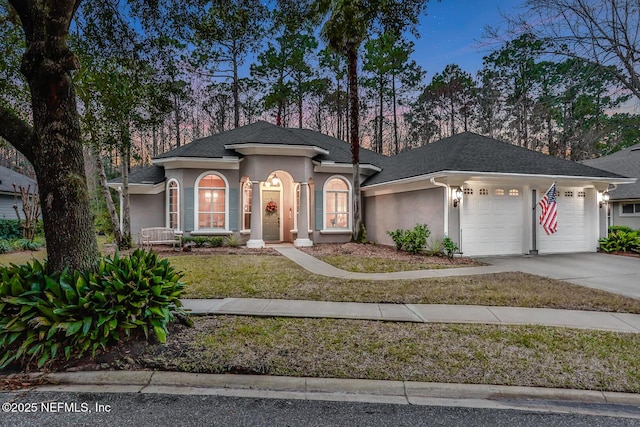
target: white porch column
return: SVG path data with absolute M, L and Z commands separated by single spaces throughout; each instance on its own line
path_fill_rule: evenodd
M 259 181 L 252 181 L 252 196 L 251 219 L 251 227 L 250 238 L 246 244 L 247 248 L 265 248 L 265 243 L 262 237 L 262 195 Z
M 294 242 L 294 246 L 305 247 L 313 246 L 313 241 L 309 239 L 309 231 L 308 198 L 308 183 L 303 181 L 300 185 L 300 208 L 297 231 L 297 237 Z

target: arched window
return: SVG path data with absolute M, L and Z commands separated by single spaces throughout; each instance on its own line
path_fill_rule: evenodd
M 170 179 L 167 185 L 167 218 L 166 222 L 168 227 L 176 230 L 180 229 L 180 220 L 179 216 L 180 202 L 179 185 L 176 179 Z
M 227 228 L 227 210 L 228 206 L 227 181 L 221 176 L 214 173 L 205 173 L 197 182 L 197 197 L 196 220 L 198 230 L 218 230 Z
M 350 187 L 346 180 L 336 177 L 327 180 L 324 187 L 324 198 L 325 202 L 324 217 L 324 229 L 338 229 L 347 230 L 351 229 L 350 222 L 350 208 L 351 204 Z

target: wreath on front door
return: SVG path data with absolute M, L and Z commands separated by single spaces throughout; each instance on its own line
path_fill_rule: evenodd
M 269 214 L 273 214 L 277 212 L 277 204 L 273 201 L 269 201 L 266 206 L 266 212 Z

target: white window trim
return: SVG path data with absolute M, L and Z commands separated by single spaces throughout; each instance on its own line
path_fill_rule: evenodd
M 180 213 L 181 203 L 181 189 L 179 181 L 174 178 L 170 178 L 166 185 L 166 227 L 170 228 L 170 185 L 174 182 L 176 183 L 177 199 L 177 223 L 178 227 L 174 230 L 180 231 L 181 217 Z
M 628 201 L 630 202 L 619 202 L 619 216 L 622 217 L 636 217 L 640 216 L 640 212 L 628 213 L 623 213 L 623 205 L 626 204 L 630 204 L 634 205 L 636 204 L 640 204 L 640 202 L 635 202 Z
M 198 176 L 195 182 L 194 207 L 194 231 L 209 232 L 229 231 L 229 183 L 225 176 L 215 171 L 206 171 Z M 199 198 L 200 180 L 209 175 L 215 175 L 222 179 L 225 184 L 225 224 L 224 228 L 199 228 Z
M 334 233 L 339 234 L 349 232 L 353 229 L 352 225 L 353 205 L 352 199 L 353 195 L 352 187 L 350 181 L 341 175 L 333 175 L 326 179 L 323 185 L 322 214 L 323 230 L 320 231 L 324 234 L 329 234 Z M 348 199 L 347 203 L 348 209 L 348 224 L 346 228 L 327 227 L 327 214 L 326 210 L 327 192 L 327 186 L 330 181 L 337 178 L 347 183 L 348 193 Z

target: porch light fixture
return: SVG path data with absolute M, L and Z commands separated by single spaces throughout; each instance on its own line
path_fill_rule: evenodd
M 606 190 L 602 192 L 601 202 L 600 200 L 599 207 L 602 208 L 603 206 L 603 204 L 608 203 L 610 199 L 610 195 L 608 191 Z
M 463 196 L 463 192 L 462 188 L 458 187 L 454 190 L 453 207 L 457 207 Z
M 279 184 L 279 180 L 277 176 L 278 175 L 274 173 L 274 175 L 271 181 L 272 185 L 274 186 L 278 186 Z

